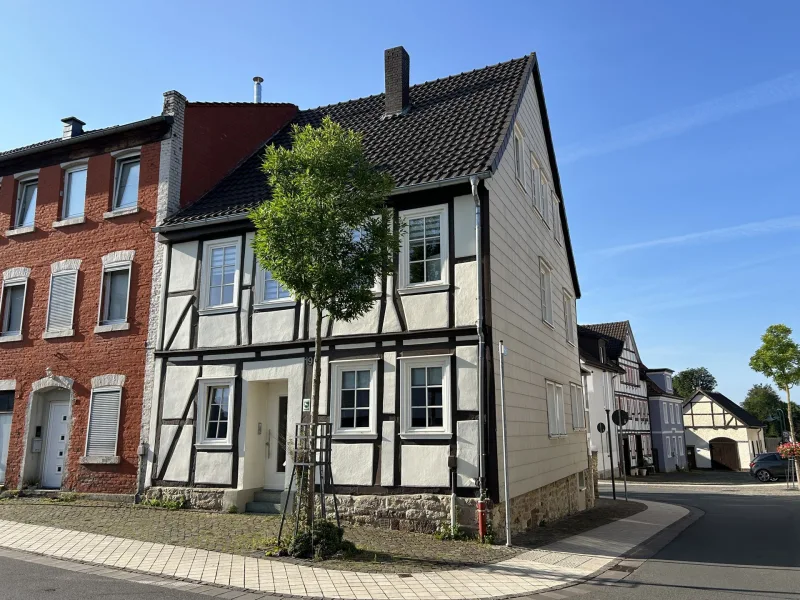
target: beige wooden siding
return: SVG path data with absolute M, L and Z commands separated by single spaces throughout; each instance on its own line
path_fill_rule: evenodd
M 528 82 L 515 122 L 523 131 L 527 182 L 524 191 L 514 177 L 513 145 L 509 136 L 496 172 L 487 182 L 490 206 L 491 312 L 494 341 L 504 340 L 509 352 L 506 358 L 506 390 L 509 442 L 509 459 L 512 496 L 517 496 L 587 468 L 587 441 L 585 431 L 573 431 L 569 392 L 569 382 L 581 383 L 577 348 L 566 341 L 563 289 L 575 296 L 565 246 L 555 242 L 553 231 L 547 227 L 533 207 L 530 185 L 530 149 L 534 153 L 552 185 L 553 181 L 533 78 Z M 546 378 L 564 385 L 564 404 L 567 435 L 562 438 L 549 438 L 545 384 Z M 554 329 L 543 323 L 539 279 L 539 257 L 544 258 L 552 269 L 553 311 Z M 499 371 L 495 355 L 496 395 L 499 403 Z M 503 468 L 501 455 L 498 459 L 502 482 Z

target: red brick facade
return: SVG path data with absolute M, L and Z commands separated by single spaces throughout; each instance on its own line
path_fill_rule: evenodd
M 160 142 L 142 146 L 138 197 L 139 213 L 106 219 L 103 215 L 110 210 L 116 160 L 109 154 L 92 156 L 88 162 L 84 223 L 57 229 L 51 225 L 59 219 L 64 172 L 58 164 L 40 169 L 34 233 L 0 238 L 0 270 L 16 267 L 30 267 L 22 330 L 23 341 L 0 345 L 0 379 L 16 379 L 16 389 L 12 431 L 9 444 L 5 486 L 18 488 L 26 436 L 24 425 L 33 382 L 45 377 L 45 369 L 49 367 L 55 375 L 74 379 L 71 424 L 62 488 L 77 491 L 101 491 L 109 493 L 133 493 L 136 487 L 145 357 L 154 243 L 151 228 L 154 224 L 158 190 Z M 122 461 L 115 465 L 81 465 L 79 461 L 85 450 L 92 377 L 105 374 L 122 374 L 127 377 L 123 388 L 117 453 Z M 101 257 L 116 250 L 135 250 L 131 274 L 128 320 L 130 327 L 127 331 L 96 334 L 102 270 Z M 51 264 L 67 258 L 82 259 L 77 285 L 72 337 L 43 340 L 49 297 Z M 0 232 L 10 229 L 18 185 L 13 176 L 5 176 L 0 187 Z

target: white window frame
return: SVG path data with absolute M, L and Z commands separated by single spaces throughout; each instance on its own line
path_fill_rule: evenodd
M 540 257 L 539 262 L 540 284 L 541 305 L 542 315 L 542 321 L 550 327 L 554 329 L 553 318 L 552 283 L 552 268 L 544 259 Z
M 64 168 L 64 179 L 62 203 L 61 213 L 60 215 L 62 220 L 80 219 L 85 217 L 86 205 L 86 190 L 84 190 L 83 205 L 83 210 L 80 215 L 70 216 L 67 215 L 67 209 L 69 197 L 70 174 L 81 171 L 86 171 L 87 175 L 87 186 L 88 184 L 88 162 L 82 162 L 77 164 L 72 164 L 71 166 Z
M 513 132 L 513 139 L 514 171 L 515 179 L 524 191 L 525 185 L 524 179 L 525 175 L 524 170 L 524 135 L 519 126 L 515 124 Z
M 564 313 L 565 319 L 565 334 L 567 343 L 575 347 L 576 331 L 576 322 L 575 313 L 576 309 L 574 296 L 564 287 L 563 292 Z
M 130 290 L 132 275 L 132 260 L 126 260 L 104 264 L 101 277 L 100 296 L 99 298 L 97 328 L 112 327 L 116 325 L 128 324 L 129 314 L 130 294 Z M 107 318 L 108 304 L 105 298 L 105 287 L 106 273 L 120 270 L 128 270 L 128 281 L 124 320 L 118 321 L 109 321 Z
M 560 217 L 561 201 L 559 197 L 553 192 L 551 197 L 553 198 L 553 226 L 554 238 L 560 247 L 563 243 L 563 234 Z
M 586 430 L 586 422 L 585 407 L 582 400 L 583 396 L 582 386 L 572 382 L 569 384 L 570 388 L 570 397 L 572 405 L 572 426 L 573 430 Z
M 548 432 L 550 438 L 566 437 L 565 409 L 564 406 L 563 389 L 563 385 L 553 381 L 545 380 L 546 403 L 548 418 Z M 552 430 L 550 420 L 551 409 L 554 411 L 556 432 Z M 547 395 L 552 390 L 553 394 L 553 400 L 552 405 Z
M 684 447 L 683 436 L 681 435 L 682 436 L 678 436 L 678 446 L 679 456 L 684 456 Z
M 119 206 L 119 195 L 120 173 L 122 165 L 126 163 L 135 161 L 139 162 L 139 176 L 141 179 L 141 149 L 139 148 L 115 155 L 114 185 L 111 207 L 111 213 L 130 211 L 134 211 L 134 209 L 138 209 L 138 194 L 139 188 L 137 188 L 137 200 L 134 205 L 126 206 Z
M 242 241 L 240 236 L 227 238 L 205 242 L 203 245 L 203 259 L 201 278 L 200 314 L 208 314 L 230 312 L 238 311 L 239 305 L 241 275 L 241 247 Z M 211 268 L 210 258 L 212 250 L 229 246 L 235 246 L 236 266 L 234 281 L 233 303 L 210 306 L 209 303 Z
M 374 439 L 378 437 L 377 426 L 377 417 L 379 409 L 377 398 L 377 358 L 367 360 L 344 360 L 331 362 L 331 412 L 333 427 L 332 434 L 334 438 L 345 439 Z M 370 370 L 369 426 L 365 428 L 354 427 L 350 428 L 341 427 L 341 380 L 342 371 L 359 371 Z
M 428 291 L 443 291 L 449 289 L 449 217 L 447 204 L 441 204 L 421 208 L 402 211 L 399 216 L 405 223 L 412 219 L 434 216 L 440 216 L 440 236 L 441 278 L 435 281 L 414 283 L 409 282 L 410 275 L 409 260 L 410 244 L 408 227 L 402 236 L 400 254 L 400 270 L 399 293 L 410 293 Z
M 265 279 L 268 271 L 262 267 L 260 263 L 257 263 L 255 286 L 256 286 L 255 295 L 256 302 L 254 307 L 279 307 L 283 306 L 288 307 L 296 305 L 296 300 L 291 293 L 288 298 L 268 299 L 265 298 Z
M 665 375 L 666 386 L 666 390 L 668 393 L 672 393 L 673 391 L 672 376 L 668 374 Z
M 123 386 L 105 386 L 97 388 L 92 388 L 90 396 L 90 401 L 86 432 L 84 443 L 84 458 L 107 458 L 112 459 L 118 457 L 119 443 L 119 437 L 120 419 L 123 390 Z M 110 391 L 119 391 L 119 401 L 117 407 L 117 413 L 116 420 L 117 424 L 114 451 L 113 455 L 107 455 L 89 454 L 88 451 L 89 436 L 91 427 L 92 411 L 94 404 L 94 395 L 98 392 L 107 392 Z M 87 462 L 91 463 L 93 461 L 84 461 L 84 465 Z
M 16 277 L 3 280 L 0 290 L 0 342 L 22 341 L 22 331 L 24 327 L 25 309 L 27 294 L 28 276 L 24 277 Z M 6 300 L 5 295 L 7 287 L 16 287 L 23 286 L 22 312 L 20 322 L 20 331 L 8 332 L 3 331 L 7 314 Z
M 541 175 L 541 184 L 542 190 L 541 190 L 543 202 L 543 209 L 542 218 L 545 224 L 549 228 L 551 228 L 551 218 L 550 214 L 552 209 L 549 200 L 551 192 L 549 182 L 546 175 L 542 172 Z
M 401 365 L 400 375 L 401 379 L 400 392 L 400 438 L 405 439 L 450 439 L 452 435 L 452 393 L 450 369 L 451 355 L 433 355 L 409 357 L 398 357 Z M 442 367 L 442 404 L 443 426 L 434 428 L 411 428 L 411 368 Z
M 17 229 L 26 229 L 35 227 L 35 222 L 36 210 L 38 202 L 38 193 L 39 177 L 38 172 L 34 175 L 25 177 L 18 180 L 18 186 L 14 218 L 12 230 Z M 36 200 L 34 203 L 34 216 L 33 223 L 26 225 L 20 223 L 22 205 L 22 201 L 26 187 L 31 185 L 35 184 L 37 189 Z
M 664 424 L 669 424 L 670 422 L 669 416 L 670 414 L 669 402 L 664 402 L 663 405 L 663 414 Z
M 45 330 L 43 336 L 44 338 L 65 337 L 70 337 L 74 335 L 74 317 L 77 291 L 80 268 L 79 262 L 77 268 L 69 268 L 61 269 L 56 272 L 51 271 L 49 288 L 48 293 L 48 302 L 46 312 L 46 317 Z M 75 274 L 75 284 L 73 289 L 72 300 L 70 309 L 71 319 L 69 329 L 50 329 L 50 322 L 53 287 L 53 280 L 57 277 L 66 276 L 64 275 Z
M 666 444 L 666 454 L 667 458 L 671 458 L 673 455 L 672 456 L 671 440 L 671 436 L 667 435 L 665 436 Z
M 533 151 L 530 154 L 532 177 L 531 175 L 531 183 L 533 202 L 533 207 L 540 217 L 544 218 L 543 214 L 544 212 L 543 204 L 542 177 L 541 167 Z
M 235 377 L 207 378 L 200 377 L 198 381 L 198 390 L 196 422 L 196 433 L 195 448 L 200 449 L 233 449 L 232 439 L 234 423 L 235 391 Z M 206 438 L 208 399 L 208 390 L 212 387 L 225 387 L 229 387 L 228 404 L 228 425 L 225 439 L 212 439 Z

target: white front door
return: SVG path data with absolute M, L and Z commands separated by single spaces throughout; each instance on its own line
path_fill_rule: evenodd
M 0 485 L 5 481 L 6 466 L 7 460 L 12 418 L 12 413 L 0 413 Z
M 67 445 L 68 423 L 69 403 L 59 401 L 50 403 L 46 437 L 45 452 L 43 459 L 41 487 L 46 488 L 61 488 Z
M 286 440 L 286 426 L 288 399 L 285 395 L 267 399 L 266 421 L 265 425 L 266 429 L 265 468 L 265 489 L 274 490 L 283 490 L 285 486 Z

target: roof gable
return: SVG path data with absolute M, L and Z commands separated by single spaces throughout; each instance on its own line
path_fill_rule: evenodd
M 726 412 L 732 415 L 746 427 L 759 428 L 763 427 L 763 423 L 741 406 L 728 398 L 720 392 L 711 392 L 702 390 L 698 390 L 695 395 L 684 403 L 684 407 L 688 406 L 699 399 L 706 398 L 715 403 Z

